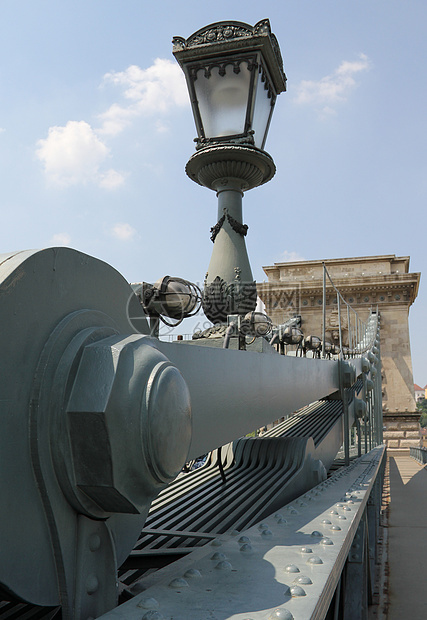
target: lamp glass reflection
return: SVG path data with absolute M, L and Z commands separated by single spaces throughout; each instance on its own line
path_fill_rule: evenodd
M 262 73 L 260 70 L 257 74 L 257 78 L 255 94 L 255 101 L 253 113 L 252 129 L 254 133 L 255 146 L 259 148 L 263 149 L 266 140 L 266 136 L 272 111 L 272 98 L 269 98 L 265 81 L 262 80 Z
M 238 73 L 234 73 L 234 64 L 228 64 L 225 68 L 225 75 L 219 75 L 219 67 L 212 67 L 210 77 L 205 77 L 204 69 L 198 69 L 197 78 L 194 84 L 204 131 L 206 138 L 222 137 L 244 134 L 251 79 L 251 73 L 246 62 L 242 62 Z

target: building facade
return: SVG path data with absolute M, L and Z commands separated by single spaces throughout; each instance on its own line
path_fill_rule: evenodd
M 409 310 L 418 293 L 420 273 L 409 273 L 409 257 L 397 257 L 393 255 L 381 255 L 355 258 L 277 263 L 264 269 L 269 281 L 258 284 L 258 295 L 265 304 L 267 313 L 277 325 L 293 315 L 301 315 L 303 334 L 323 337 L 323 262 L 335 286 L 354 311 L 348 310 L 346 305 L 341 303 L 341 338 L 344 346 L 351 344 L 356 338 L 356 312 L 361 321 L 366 321 L 371 310 L 379 310 L 381 317 L 381 350 L 383 395 L 384 437 L 390 449 L 400 449 L 419 444 L 418 419 L 414 389 L 408 320 Z M 336 293 L 327 278 L 326 285 L 326 320 L 325 324 L 326 340 L 339 344 L 338 306 Z
M 425 388 L 421 388 L 419 385 L 415 384 L 414 385 L 414 390 L 415 398 L 416 402 L 425 398 Z

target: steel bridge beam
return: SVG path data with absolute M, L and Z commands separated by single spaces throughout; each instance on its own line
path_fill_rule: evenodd
M 368 518 L 368 501 L 378 502 L 385 462 L 385 448 L 379 447 L 339 471 L 333 476 L 264 521 L 244 532 L 220 536 L 216 540 L 141 581 L 142 594 L 114 610 L 101 616 L 99 620 L 140 620 L 144 618 L 173 618 L 177 620 L 201 620 L 214 611 L 215 617 L 224 620 L 237 620 L 244 617 L 253 620 L 324 620 L 330 610 L 337 606 L 337 616 L 350 620 L 365 620 L 372 576 L 369 557 Z M 347 584 L 339 590 L 343 570 Z

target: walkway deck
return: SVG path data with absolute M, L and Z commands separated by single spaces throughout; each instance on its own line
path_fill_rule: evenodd
M 388 588 L 388 611 L 387 620 L 427 620 L 427 586 L 426 581 L 427 559 L 427 467 L 420 465 L 409 456 L 391 456 L 389 460 L 390 499 L 388 525 L 388 565 L 389 569 Z

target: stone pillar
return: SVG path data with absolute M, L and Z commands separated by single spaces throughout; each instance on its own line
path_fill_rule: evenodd
M 381 343 L 384 438 L 389 449 L 407 449 L 412 445 L 419 445 L 418 418 L 415 400 L 410 345 L 408 316 L 410 307 L 418 293 L 420 273 L 409 273 L 409 257 L 397 257 L 393 254 L 369 257 L 278 263 L 264 269 L 269 281 L 258 284 L 258 294 L 265 304 L 267 313 L 277 325 L 293 315 L 301 315 L 304 334 L 322 337 L 323 330 L 322 319 L 323 275 L 323 261 L 336 287 L 362 320 L 366 321 L 370 311 L 378 309 L 381 315 Z M 326 340 L 337 343 L 338 335 L 336 294 L 327 279 L 326 294 Z M 355 315 L 350 312 L 350 322 L 344 305 L 341 318 L 342 338 L 346 346 L 355 334 Z

